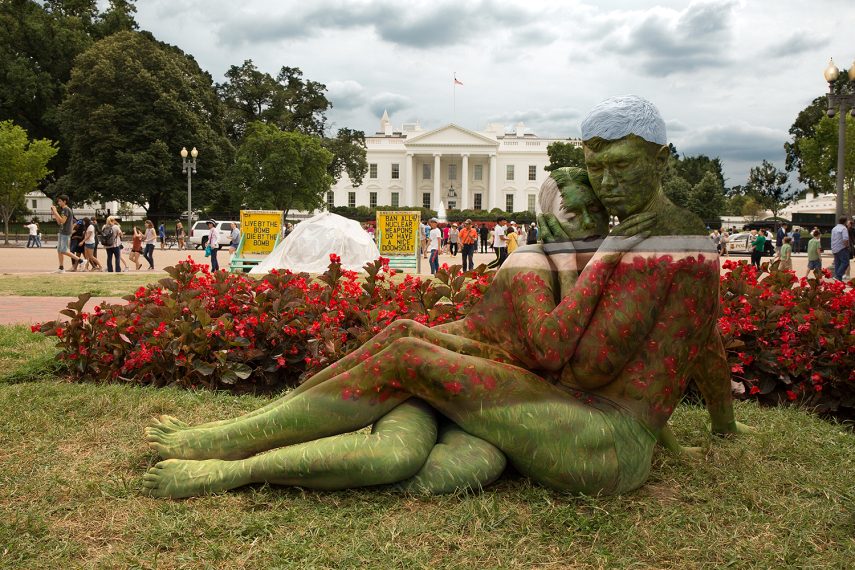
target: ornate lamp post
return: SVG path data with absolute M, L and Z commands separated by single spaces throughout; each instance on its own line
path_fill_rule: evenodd
M 837 113 L 836 108 L 839 107 L 839 130 L 837 176 L 836 216 L 838 218 L 844 214 L 843 199 L 844 183 L 846 121 L 846 114 L 847 106 L 851 108 L 850 114 L 855 118 L 855 93 L 845 94 L 835 94 L 833 90 L 833 84 L 838 78 L 841 71 L 834 65 L 833 58 L 824 72 L 825 79 L 829 83 L 828 106 L 827 116 L 831 118 Z M 851 85 L 855 80 L 855 62 L 848 71 L 851 91 Z
M 182 172 L 187 174 L 187 229 L 185 230 L 185 234 L 189 240 L 190 233 L 193 227 L 192 222 L 191 193 L 191 174 L 196 174 L 196 157 L 198 156 L 198 152 L 194 146 L 190 154 L 193 160 L 187 161 L 188 152 L 184 146 L 180 152 L 182 159 L 182 164 L 183 168 Z

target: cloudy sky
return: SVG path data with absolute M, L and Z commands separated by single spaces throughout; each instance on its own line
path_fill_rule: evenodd
M 612 95 L 634 93 L 654 101 L 667 121 L 669 138 L 681 153 L 717 156 L 723 160 L 728 186 L 745 183 L 749 169 L 766 159 L 784 168 L 783 144 L 799 111 L 828 89 L 822 75 L 831 55 L 842 70 L 855 61 L 855 11 L 850 0 L 711 0 L 684 2 L 671 0 L 527 1 L 475 0 L 315 0 L 311 1 L 233 0 L 138 1 L 138 23 L 158 38 L 188 51 L 221 83 L 226 69 L 251 58 L 258 68 L 275 76 L 282 66 L 299 67 L 306 78 L 326 84 L 333 107 L 327 118 L 337 126 L 375 132 L 385 108 L 394 124 L 419 121 L 426 130 L 453 122 L 453 72 L 464 85 L 456 89 L 456 123 L 470 129 L 483 128 L 486 122 L 523 123 L 542 136 L 578 137 L 581 120 L 594 104 Z

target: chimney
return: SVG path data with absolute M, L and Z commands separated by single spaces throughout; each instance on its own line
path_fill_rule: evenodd
M 516 125 L 516 138 L 520 138 L 524 137 L 524 125 L 522 121 Z

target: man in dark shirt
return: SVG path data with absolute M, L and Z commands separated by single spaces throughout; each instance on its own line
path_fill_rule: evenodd
M 69 251 L 69 243 L 73 225 L 73 212 L 67 205 L 69 199 L 67 195 L 61 195 L 57 198 L 58 210 L 56 206 L 51 206 L 52 215 L 60 227 L 58 234 L 58 243 L 57 247 L 59 266 L 53 273 L 64 273 L 63 260 L 63 256 L 67 256 L 72 259 L 74 269 L 81 260 Z
M 800 240 L 801 236 L 800 231 L 797 227 L 792 235 L 793 241 L 793 252 L 796 253 L 800 252 Z
M 787 232 L 786 231 L 787 227 L 787 223 L 782 223 L 778 228 L 776 235 L 776 246 L 775 253 L 780 255 L 781 250 L 783 243 L 783 238 L 787 236 Z
M 489 234 L 489 230 L 483 222 L 479 229 L 479 233 L 481 249 L 481 253 L 487 253 L 487 245 Z

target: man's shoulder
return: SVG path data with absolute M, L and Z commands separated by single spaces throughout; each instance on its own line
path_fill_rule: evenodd
M 703 236 L 709 239 L 709 234 L 706 227 L 699 217 L 689 210 L 679 207 L 669 201 L 659 213 L 659 218 L 657 222 L 657 233 L 661 235 L 686 235 Z

